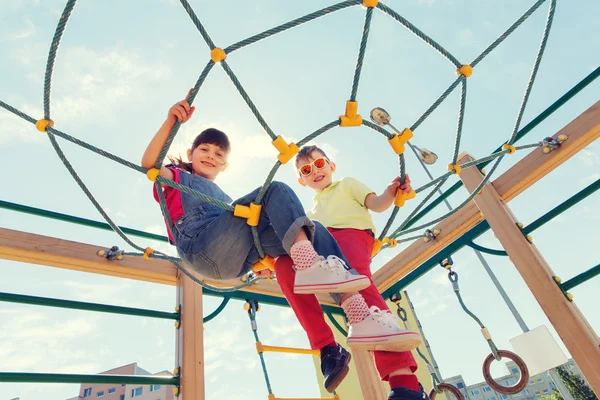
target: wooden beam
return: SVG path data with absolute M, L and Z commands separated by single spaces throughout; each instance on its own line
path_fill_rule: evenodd
M 178 330 L 177 351 L 177 366 L 180 371 L 180 400 L 205 400 L 205 394 L 204 370 L 203 331 L 202 287 L 178 270 L 177 285 L 177 297 L 181 312 L 180 326 Z
M 379 378 L 379 375 L 374 363 L 373 357 L 370 351 L 367 350 L 351 349 L 352 357 L 357 373 L 362 393 L 361 399 L 366 400 L 379 400 L 387 398 L 389 391 L 384 384 Z M 359 397 L 357 392 L 357 398 Z
M 568 135 L 568 139 L 557 150 L 545 155 L 541 149 L 536 149 L 494 181 L 493 185 L 503 201 L 508 202 L 530 187 L 579 151 L 600 137 L 600 101 L 598 101 L 553 136 L 557 137 L 562 134 Z M 439 223 L 434 227 L 441 230 L 441 234 L 434 240 L 426 243 L 422 240 L 417 240 L 373 274 L 373 281 L 382 293 L 395 283 L 477 224 L 483 219 L 474 203 L 470 203 L 455 214 Z
M 85 272 L 176 286 L 177 267 L 165 260 L 155 259 L 148 260 L 141 257 L 126 257 L 120 261 L 110 261 L 96 255 L 96 251 L 105 247 L 76 242 L 8 229 L 0 228 L 0 259 L 4 259 Z M 262 280 L 256 284 L 241 289 L 241 291 L 284 298 L 279 286 L 275 280 Z M 242 282 L 236 279 L 221 281 L 202 279 L 209 285 L 220 287 L 229 287 L 238 285 Z M 338 307 L 330 296 L 323 294 L 318 296 L 322 304 Z M 198 275 L 194 274 L 198 278 L 202 278 Z
M 553 278 L 554 274 L 535 245 L 528 241 L 517 226 L 517 221 L 494 186 L 488 183 L 474 200 L 525 282 L 559 335 L 568 350 L 595 392 L 600 394 L 600 341 L 591 327 L 575 304 L 567 300 Z M 479 170 L 473 166 L 465 169 L 460 173 L 460 177 L 471 194 L 484 178 Z M 465 155 L 460 159 L 461 163 L 473 160 L 469 155 Z

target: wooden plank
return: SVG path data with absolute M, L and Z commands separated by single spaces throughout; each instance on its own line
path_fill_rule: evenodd
M 374 364 L 373 357 L 368 350 L 351 349 L 352 356 L 357 372 L 358 378 L 362 392 L 362 396 L 359 398 L 366 400 L 377 400 L 386 399 L 389 392 L 383 382 L 379 379 L 379 375 Z
M 198 285 L 188 277 L 178 271 L 177 286 L 177 295 L 181 313 L 181 324 L 178 330 L 177 366 L 180 370 L 180 392 L 182 400 L 204 400 L 205 396 L 203 334 L 202 287 Z
M 600 137 L 600 101 L 598 101 L 553 136 L 557 137 L 562 134 L 568 135 L 568 139 L 556 150 L 546 155 L 539 147 L 533 151 L 495 180 L 493 184 L 503 201 L 508 202 L 540 180 L 555 168 L 559 166 L 579 151 Z M 373 281 L 382 293 L 404 276 L 415 269 L 425 261 L 483 220 L 475 204 L 471 203 L 452 216 L 441 222 L 434 227 L 442 231 L 436 240 L 426 243 L 422 240 L 417 240 L 373 274 Z
M 154 259 L 148 260 L 141 257 L 126 257 L 120 261 L 110 261 L 95 254 L 98 250 L 106 247 L 92 245 L 2 228 L 0 228 L 0 259 L 4 259 L 79 271 L 169 285 L 176 285 L 177 268 L 167 260 Z M 285 297 L 276 281 L 272 280 L 264 280 L 240 290 L 242 291 L 278 297 Z M 220 287 L 229 287 L 238 285 L 242 282 L 236 279 L 221 281 L 203 279 L 209 285 Z M 337 306 L 329 295 L 323 294 L 318 296 L 322 304 Z M 199 275 L 193 273 L 195 277 L 201 279 Z
M 476 196 L 474 200 L 479 208 L 485 216 L 491 228 L 511 259 L 518 271 L 561 338 L 567 349 L 595 392 L 600 394 L 600 341 L 591 327 L 575 304 L 568 301 L 553 279 L 554 274 L 535 245 L 527 240 L 516 225 L 517 220 L 494 187 L 488 183 L 484 188 L 481 194 Z M 460 176 L 469 192 L 473 191 L 484 178 L 476 167 L 471 167 L 461 171 Z M 460 163 L 470 161 L 472 157 L 465 155 L 460 159 Z

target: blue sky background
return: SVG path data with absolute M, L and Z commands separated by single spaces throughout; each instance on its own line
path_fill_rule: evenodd
M 75 8 L 58 53 L 52 87 L 52 116 L 58 129 L 137 163 L 170 106 L 188 93 L 208 59 L 208 48 L 180 4 L 174 1 L 81 1 Z M 233 53 L 227 61 L 273 130 L 289 140 L 297 141 L 342 114 L 350 91 L 364 19 L 364 9 L 355 6 L 278 35 Z M 2 304 L 0 311 L 0 371 L 94 373 L 132 362 L 152 372 L 173 369 L 175 332 L 169 321 Z M 393 20 L 377 10 L 374 15 L 359 91 L 359 111 L 366 119 L 373 106 L 386 107 L 398 129 L 411 125 L 455 78 L 454 66 Z M 544 5 L 474 70 L 469 82 L 462 149 L 478 157 L 487 155 L 510 136 L 542 33 L 548 7 Z M 69 175 L 45 138 L 31 124 L 0 110 L 0 153 L 6 170 L 0 199 L 93 219 L 101 218 Z M 221 68 L 214 68 L 197 96 L 195 117 L 179 133 L 171 153 L 184 152 L 197 133 L 210 125 L 224 129 L 232 139 L 231 167 L 216 181 L 234 198 L 262 184 L 275 159 L 276 150 Z M 64 5 L 62 1 L 0 1 L 0 99 L 40 119 L 42 115 L 43 77 L 49 45 Z M 437 41 L 464 63 L 469 63 L 531 5 L 532 1 L 388 0 L 389 5 Z M 592 0 L 560 1 L 544 59 L 524 119 L 523 126 L 599 65 L 597 20 L 600 4 Z M 462 312 L 442 270 L 433 270 L 408 288 L 444 377 L 462 374 L 469 384 L 481 381 L 481 363 L 489 351 L 475 322 Z M 174 306 L 175 288 L 0 260 L 0 291 L 171 311 Z M 240 302 L 232 302 L 220 317 L 206 325 L 206 398 L 217 399 L 231 393 L 233 381 L 247 391 L 247 398 L 263 398 L 267 395 L 247 318 Z M 160 211 L 151 195 L 151 185 L 144 176 L 66 142 L 62 148 L 94 195 L 119 225 L 165 234 Z M 535 243 L 556 273 L 566 279 L 597 264 L 596 245 L 600 194 L 595 194 L 534 233 Z M 253 2 L 227 1 L 190 1 L 215 43 L 222 47 L 330 4 L 322 1 L 284 2 L 272 0 Z M 338 177 L 355 176 L 380 193 L 397 173 L 397 160 L 382 136 L 362 127 L 332 130 L 316 140 L 338 164 Z M 600 150 L 596 141 L 510 204 L 512 210 L 526 225 L 600 177 Z M 522 333 L 471 250 L 463 250 L 454 256 L 465 301 L 488 327 L 500 348 L 510 349 L 509 339 Z M 453 151 L 459 95 L 457 90 L 415 131 L 414 144 L 434 150 L 441 160 L 431 168 L 435 177 L 444 173 Z M 114 234 L 0 210 L 0 226 L 108 247 L 123 242 Z M 269 354 L 268 363 L 278 397 L 319 396 L 311 358 Z M 509 260 L 488 256 L 491 265 L 530 327 L 550 324 Z M 261 339 L 267 344 L 306 346 L 307 341 L 289 308 L 265 307 L 259 317 Z M 552 134 L 597 101 L 600 82 L 596 82 L 542 124 L 521 143 L 532 143 Z M 63 399 L 77 395 L 78 385 L 0 384 L 0 398 Z M 596 331 L 600 331 L 600 316 L 595 310 L 600 282 L 595 280 L 573 290 L 576 302 Z M 296 185 L 294 171 L 286 165 L 276 177 L 294 186 L 306 207 L 311 207 L 313 193 Z M 406 167 L 416 187 L 428 182 L 417 161 L 409 153 Z M 372 265 L 375 271 L 403 249 L 401 245 L 378 256 Z M 511 167 L 527 152 L 505 158 L 498 174 Z M 500 248 L 490 232 L 477 239 L 478 244 Z M 167 245 L 134 239 L 138 244 L 172 252 Z M 456 205 L 468 194 L 462 189 L 449 200 Z M 218 305 L 219 299 L 205 298 L 207 313 Z M 375 216 L 376 225 L 382 228 L 390 213 Z M 400 219 L 409 213 L 415 202 L 400 212 Z M 505 372 L 501 366 L 494 367 L 497 376 Z M 446 211 L 440 208 L 430 219 Z

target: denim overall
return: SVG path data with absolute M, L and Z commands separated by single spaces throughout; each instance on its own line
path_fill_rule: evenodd
M 246 274 L 260 258 L 255 247 L 251 230 L 245 218 L 235 217 L 231 211 L 224 210 L 189 194 L 180 192 L 184 215 L 174 222 L 173 234 L 179 255 L 188 266 L 207 278 L 222 280 L 236 278 Z M 305 215 L 301 202 L 290 187 L 280 182 L 272 182 L 266 192 L 262 202 L 262 210 L 258 226 L 259 237 L 265 253 L 274 258 L 288 254 L 300 230 L 304 229 L 318 254 L 324 256 L 334 255 L 347 262 L 335 240 L 322 224 L 312 221 Z M 182 172 L 180 183 L 204 194 L 224 202 L 230 203 L 232 199 L 214 183 L 198 175 Z M 260 188 L 232 203 L 246 205 L 254 201 L 259 192 Z

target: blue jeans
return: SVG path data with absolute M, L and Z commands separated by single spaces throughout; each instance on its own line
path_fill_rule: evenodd
M 205 277 L 221 280 L 236 278 L 246 274 L 260 258 L 255 247 L 250 227 L 244 218 L 235 217 L 232 212 L 224 212 L 216 216 L 200 210 L 192 215 L 186 215 L 176 222 L 174 232 L 175 241 L 179 255 L 187 265 Z M 274 258 L 288 254 L 300 230 L 303 229 L 319 255 L 325 256 L 334 255 L 348 263 L 337 243 L 324 226 L 317 222 L 311 221 L 306 215 L 299 199 L 289 186 L 280 182 L 272 182 L 263 197 L 261 214 L 257 228 L 260 241 L 266 254 Z M 255 200 L 260 190 L 256 190 L 232 203 L 246 205 Z M 199 224 L 201 218 L 213 219 Z

